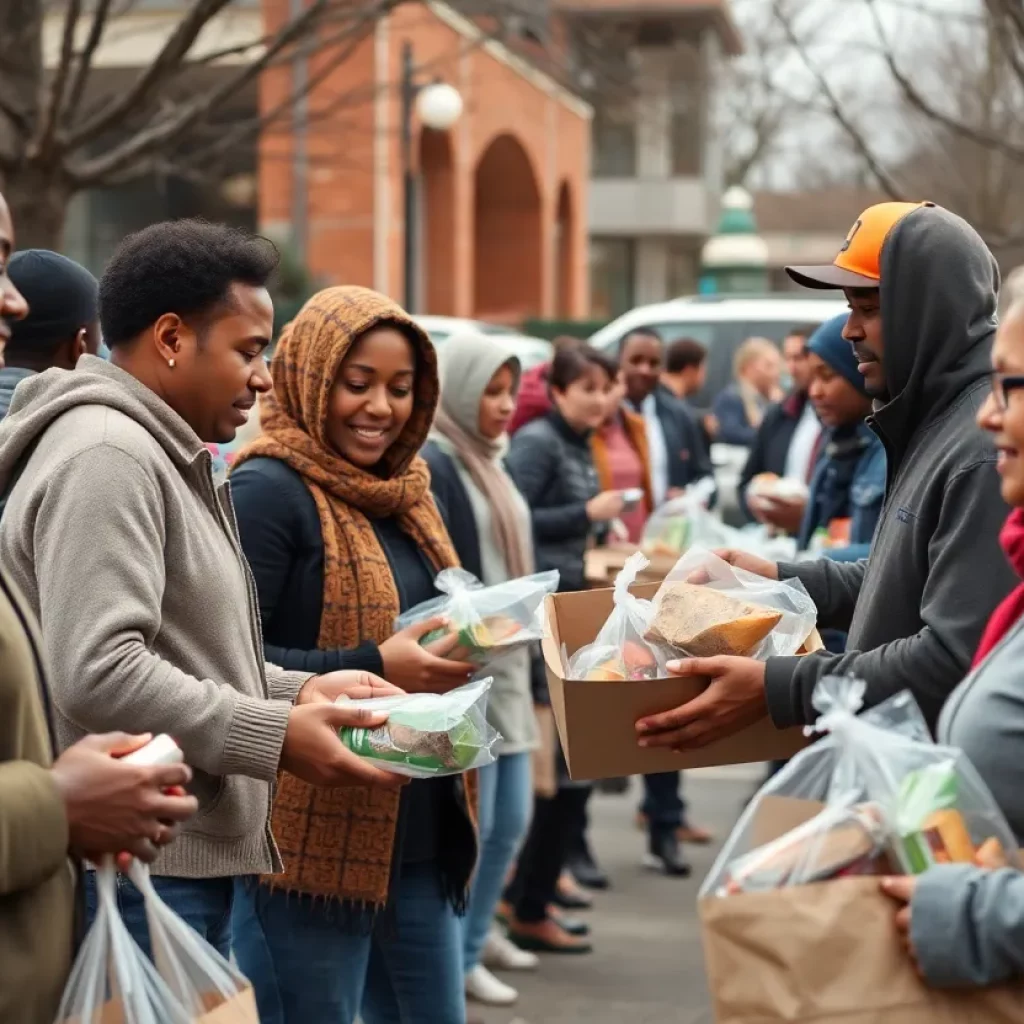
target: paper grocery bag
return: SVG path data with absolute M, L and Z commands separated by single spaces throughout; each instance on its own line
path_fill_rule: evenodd
M 855 878 L 722 898 L 707 897 L 699 905 L 708 982 L 717 1024 L 771 1024 L 782 1021 L 803 1024 L 1020 1024 L 1024 1019 L 1024 986 L 1015 985 L 968 992 L 945 992 L 927 988 L 919 978 L 898 937 L 894 923 L 896 905 L 879 891 L 879 878 Z
M 196 1024 L 261 1024 L 252 988 L 248 987 L 225 1001 L 218 995 L 211 995 L 207 1002 L 210 1008 L 196 1019 Z

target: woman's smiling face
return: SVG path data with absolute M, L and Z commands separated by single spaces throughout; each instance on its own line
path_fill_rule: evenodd
M 413 412 L 416 363 L 414 346 L 403 332 L 392 326 L 380 326 L 365 333 L 353 344 L 340 366 L 330 395 L 326 431 L 331 446 L 343 457 L 360 468 L 371 469 L 376 466 L 403 431 Z
M 992 351 L 993 371 L 993 390 L 978 413 L 978 424 L 991 434 L 998 452 L 997 468 L 1001 478 L 1001 489 L 1004 500 L 1011 506 L 1024 508 L 1024 387 L 1019 386 L 1024 383 L 1024 303 L 1018 303 L 1009 312 L 998 329 Z

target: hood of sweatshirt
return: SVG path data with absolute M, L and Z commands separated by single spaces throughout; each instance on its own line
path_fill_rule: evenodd
M 14 391 L 21 382 L 35 375 L 36 371 L 18 367 L 6 367 L 0 371 L 0 419 L 7 415 L 13 398 Z
M 7 415 L 0 424 L 0 492 L 6 491 L 9 481 L 21 461 L 54 421 L 72 409 L 85 405 L 100 405 L 115 409 L 139 423 L 158 442 L 178 468 L 184 471 L 201 459 L 211 460 L 208 449 L 188 424 L 158 396 L 129 373 L 98 357 L 83 355 L 74 370 L 49 369 L 26 380 L 18 390 Z
M 977 232 L 965 220 L 939 207 L 920 207 L 898 222 L 886 240 L 881 257 L 881 310 L 885 350 L 884 360 L 889 400 L 875 409 L 873 420 L 890 450 L 891 461 L 899 462 L 916 432 L 940 418 L 959 397 L 986 378 L 991 369 L 990 354 L 995 331 L 999 272 L 995 259 Z

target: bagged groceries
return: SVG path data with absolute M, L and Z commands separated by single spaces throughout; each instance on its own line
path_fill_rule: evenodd
M 638 575 L 648 564 L 647 557 L 636 551 L 628 558 L 624 567 L 615 580 L 613 591 L 613 610 L 593 642 L 579 649 L 567 663 L 567 678 L 608 681 L 630 681 L 659 678 L 665 675 L 667 662 L 676 655 L 665 645 L 648 641 L 644 637 L 650 625 L 654 611 L 652 603 L 631 594 L 629 589 L 636 581 Z
M 798 479 L 790 477 L 782 477 L 770 471 L 755 475 L 748 484 L 746 493 L 748 502 L 752 499 L 773 499 L 781 501 L 806 501 L 809 496 L 809 488 L 805 483 Z
M 543 598 L 557 590 L 559 579 L 558 571 L 544 572 L 487 587 L 471 574 L 461 569 L 445 569 L 438 574 L 434 585 L 444 595 L 418 605 L 398 617 L 396 631 L 439 615 L 447 616 L 449 624 L 424 636 L 420 642 L 425 647 L 455 633 L 458 645 L 445 655 L 452 660 L 469 662 L 482 667 L 508 652 L 540 639 L 543 635 Z
M 815 627 L 817 611 L 800 580 L 770 580 L 730 565 L 710 551 L 694 546 L 681 558 L 662 584 L 654 599 L 654 615 L 644 636 L 648 642 L 669 645 L 681 653 L 695 657 L 722 655 L 748 656 L 763 660 L 773 656 L 785 656 L 797 653 Z
M 655 510 L 646 523 L 642 539 L 642 549 L 649 555 L 664 555 L 679 556 L 692 542 L 691 536 L 702 517 L 714 518 L 707 507 L 715 491 L 714 478 L 708 477 L 696 482 L 678 497 L 668 500 Z
M 495 759 L 491 749 L 501 736 L 486 722 L 487 695 L 494 680 L 486 677 L 444 694 L 426 693 L 406 694 L 352 701 L 341 697 L 347 706 L 362 707 L 388 714 L 388 722 L 374 729 L 346 727 L 338 731 L 342 742 L 352 751 L 385 771 L 417 778 L 429 778 L 457 774 L 492 763 Z
M 927 990 L 921 982 L 895 931 L 895 907 L 880 891 L 879 876 L 921 873 L 933 864 L 954 862 L 1019 867 L 1013 834 L 984 783 L 960 750 L 935 744 L 912 697 L 904 692 L 859 715 L 866 684 L 850 678 L 827 677 L 819 683 L 812 699 L 821 716 L 813 730 L 824 735 L 769 780 L 747 808 L 700 889 L 700 909 L 710 987 L 719 1024 L 745 1024 L 753 1020 L 798 1020 L 812 1024 L 863 1024 L 880 1020 L 897 1024 L 964 1021 L 992 1024 L 1024 1019 L 1021 988 L 957 994 Z
M 793 538 L 772 536 L 768 528 L 759 524 L 738 529 L 724 523 L 718 515 L 707 507 L 714 490 L 712 478 L 704 478 L 686 489 L 685 493 L 664 503 L 648 519 L 641 542 L 641 549 L 656 563 L 666 557 L 676 558 L 692 547 L 698 546 L 709 549 L 726 548 L 746 551 L 773 561 L 792 561 L 798 549 Z
M 259 1019 L 252 991 L 246 978 L 175 914 L 156 894 L 145 867 L 134 862 L 130 875 L 144 896 L 154 958 L 151 962 L 129 933 L 118 911 L 117 878 L 111 857 L 96 869 L 97 914 L 75 959 L 57 1016 L 58 1024 L 258 1024 Z

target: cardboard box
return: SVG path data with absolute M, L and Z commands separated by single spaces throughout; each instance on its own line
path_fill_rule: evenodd
M 788 758 L 809 743 L 801 728 L 777 730 L 768 718 L 730 737 L 691 752 L 680 753 L 664 748 L 640 748 L 634 725 L 639 718 L 671 709 L 692 700 L 707 687 L 707 679 L 673 677 L 647 681 L 625 682 L 565 680 L 560 649 L 564 643 L 569 655 L 592 641 L 613 609 L 612 589 L 550 595 L 546 600 L 549 631 L 542 644 L 554 716 L 570 776 L 573 780 L 591 780 L 727 764 L 757 762 Z M 633 592 L 644 598 L 654 598 L 659 583 L 634 585 Z M 815 630 L 805 645 L 805 653 L 822 648 L 821 640 Z
M 612 544 L 607 546 L 591 548 L 585 555 L 585 577 L 589 585 L 602 588 L 612 586 L 618 573 L 622 570 L 627 559 L 639 549 L 637 545 L 629 544 Z M 637 579 L 638 583 L 661 582 L 673 568 L 681 556 L 655 553 L 645 555 L 649 558 L 650 565 L 638 574 Z

